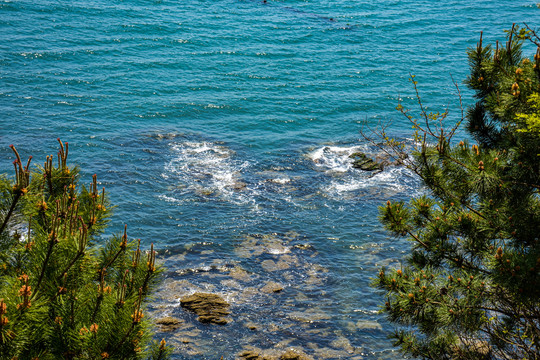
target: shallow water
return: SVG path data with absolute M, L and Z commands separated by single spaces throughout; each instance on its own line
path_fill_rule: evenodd
M 415 107 L 414 91 L 407 79 L 410 73 L 416 74 L 423 100 L 433 111 L 450 106 L 449 124 L 461 116 L 451 75 L 459 85 L 467 76 L 466 48 L 475 44 L 482 29 L 485 43 L 500 40 L 514 21 L 538 25 L 540 12 L 534 1 L 333 1 L 258 1 L 244 0 L 206 1 L 73 1 L 0 1 L 0 144 L 0 171 L 11 171 L 9 143 L 16 144 L 21 153 L 44 161 L 46 155 L 55 152 L 57 136 L 70 143 L 71 161 L 82 165 L 85 182 L 95 172 L 117 206 L 111 231 L 118 231 L 128 222 L 130 236 L 141 237 L 146 245 L 155 242 L 168 271 L 158 300 L 153 306 L 156 316 L 171 315 L 184 320 L 184 327 L 166 336 L 177 348 L 176 359 L 233 359 L 242 349 L 252 346 L 262 349 L 300 347 L 316 358 L 401 359 L 387 338 L 393 327 L 376 311 L 383 298 L 368 285 L 380 266 L 397 266 L 409 248 L 405 240 L 389 238 L 377 221 L 377 207 L 388 199 L 404 199 L 423 191 L 414 176 L 403 168 L 391 166 L 376 175 L 352 169 L 348 155 L 360 149 L 376 156 L 378 151 L 359 137 L 361 126 L 393 121 L 388 130 L 397 138 L 410 139 L 410 124 L 394 110 L 400 99 L 406 106 Z M 220 293 L 231 302 L 232 322 L 224 327 L 202 325 L 178 306 L 178 297 L 198 290 Z M 268 292 L 268 283 L 284 287 L 281 292 Z M 460 84 L 466 105 L 471 102 L 468 91 Z

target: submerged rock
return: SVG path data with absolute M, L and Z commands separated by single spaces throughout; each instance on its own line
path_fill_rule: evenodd
M 279 270 L 279 268 L 276 263 L 272 260 L 266 260 L 262 261 L 261 265 L 264 270 L 268 272 L 273 272 Z
M 291 348 L 282 354 L 280 350 L 274 349 L 268 349 L 263 351 L 259 349 L 245 350 L 238 354 L 238 358 L 244 360 L 312 360 L 314 359 L 300 350 Z
M 356 324 L 357 329 L 360 330 L 377 330 L 382 331 L 382 325 L 375 321 L 365 320 L 359 320 Z
M 285 353 L 280 356 L 279 360 L 313 360 L 313 358 L 302 352 L 301 351 L 289 349 Z
M 238 266 L 237 266 L 230 270 L 229 275 L 231 277 L 236 280 L 243 281 L 250 281 L 251 279 L 250 274 L 245 270 Z
M 364 358 L 360 355 L 352 354 L 348 352 L 343 350 L 339 350 L 326 347 L 318 349 L 315 350 L 315 355 L 317 359 L 338 359 L 357 360 L 361 360 Z
M 248 185 L 244 182 L 239 180 L 237 181 L 236 181 L 231 185 L 232 189 L 237 190 L 244 190 L 247 186 Z
M 354 351 L 354 347 L 353 347 L 348 339 L 342 336 L 331 342 L 331 346 L 338 349 L 342 349 L 349 353 L 353 353 Z
M 256 324 L 252 322 L 248 322 L 244 325 L 250 330 L 253 330 L 254 331 L 259 329 L 259 326 Z
M 166 317 L 158 320 L 155 322 L 160 326 L 160 330 L 164 332 L 168 332 L 173 331 L 181 327 L 183 322 L 179 319 L 171 317 Z
M 326 313 L 319 307 L 311 307 L 305 311 L 292 311 L 289 315 L 290 319 L 298 322 L 307 323 L 312 323 L 325 320 L 331 319 L 331 316 Z
M 284 287 L 280 284 L 273 281 L 269 281 L 266 285 L 261 288 L 260 291 L 264 293 L 279 293 L 279 292 L 283 291 Z
M 355 152 L 348 157 L 353 159 L 352 166 L 353 168 L 360 169 L 366 171 L 383 171 L 383 164 L 375 161 L 362 152 Z
M 293 247 L 302 250 L 314 250 L 314 247 L 310 244 L 298 244 Z
M 231 305 L 218 295 L 209 293 L 200 293 L 200 292 L 180 299 L 181 306 L 188 310 L 195 312 L 198 316 L 198 320 L 202 323 L 211 323 L 220 325 L 224 325 L 228 323 L 228 320 L 224 317 L 230 314 L 229 307 Z

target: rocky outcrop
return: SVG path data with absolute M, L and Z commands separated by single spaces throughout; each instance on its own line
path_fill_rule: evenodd
M 231 305 L 218 295 L 209 293 L 201 293 L 199 292 L 182 298 L 180 302 L 182 307 L 197 314 L 198 316 L 198 320 L 202 323 L 211 323 L 220 325 L 224 325 L 228 323 L 226 316 L 230 314 L 229 307 Z
M 407 159 L 408 155 L 404 153 L 397 157 L 393 157 L 389 154 L 382 152 L 378 154 L 373 158 L 369 156 L 362 152 L 356 152 L 348 156 L 353 159 L 352 166 L 354 168 L 366 171 L 381 171 L 387 166 L 399 166 L 404 164 L 405 159 Z
M 360 169 L 366 171 L 383 171 L 383 164 L 375 161 L 362 152 L 355 152 L 348 157 L 353 159 L 352 166 L 353 168 Z

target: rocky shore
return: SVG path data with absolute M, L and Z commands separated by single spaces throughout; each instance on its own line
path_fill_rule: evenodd
M 365 350 L 361 344 L 355 344 L 349 334 L 360 332 L 375 334 L 382 332 L 381 324 L 367 316 L 365 320 L 345 323 L 345 330 L 338 329 L 331 323 L 335 320 L 324 309 L 335 306 L 325 290 L 328 279 L 328 270 L 318 264 L 319 253 L 309 244 L 304 243 L 297 233 L 246 236 L 235 244 L 234 252 L 238 258 L 245 259 L 246 263 L 228 263 L 213 251 L 203 250 L 197 254 L 198 259 L 202 255 L 212 260 L 201 267 L 177 270 L 166 279 L 153 313 L 157 320 L 159 335 L 165 337 L 181 358 L 201 359 L 206 357 L 205 350 L 227 342 L 227 348 L 235 349 L 233 354 L 218 354 L 225 359 L 282 360 L 343 359 L 359 360 L 365 358 Z M 182 264 L 196 248 L 175 256 Z

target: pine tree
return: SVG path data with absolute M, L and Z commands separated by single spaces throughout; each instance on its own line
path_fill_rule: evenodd
M 381 219 L 386 228 L 396 236 L 405 236 L 412 241 L 412 250 L 400 269 L 382 269 L 373 283 L 387 295 L 383 311 L 398 327 L 393 337 L 404 353 L 426 359 L 540 359 L 540 134 L 534 126 L 539 114 L 538 98 L 540 91 L 540 40 L 532 29 L 520 29 L 515 25 L 508 33 L 506 45 L 484 46 L 481 35 L 477 46 L 468 51 L 470 74 L 466 82 L 475 93 L 476 102 L 462 118 L 473 142 L 454 140 L 458 124 L 448 130 L 443 127 L 449 113 L 428 113 L 419 95 L 419 117 L 399 104 L 398 109 L 413 123 L 417 145 L 407 165 L 421 178 L 427 193 L 408 202 L 389 202 L 380 208 Z M 389 138 L 381 131 L 387 147 L 396 158 L 404 152 L 404 144 Z M 533 60 L 522 56 L 522 44 L 528 39 L 539 46 Z M 417 83 L 412 76 L 413 85 L 418 96 Z
M 5 176 L 0 177 L 0 359 L 25 359 L 165 359 L 170 354 L 165 342 L 151 344 L 150 322 L 144 316 L 145 301 L 156 285 L 160 271 L 155 262 L 155 250 L 142 252 L 139 241 L 129 240 L 126 227 L 123 233 L 112 237 L 102 245 L 97 242 L 107 223 L 111 206 L 104 189 L 98 190 L 96 174 L 88 187 L 79 185 L 79 168 L 67 166 L 69 146 L 58 139 L 60 145 L 57 162 L 49 155 L 43 166 L 30 171 L 31 156 L 24 165 L 15 147 L 11 146 L 16 158 L 14 162 L 15 178 L 13 182 Z

